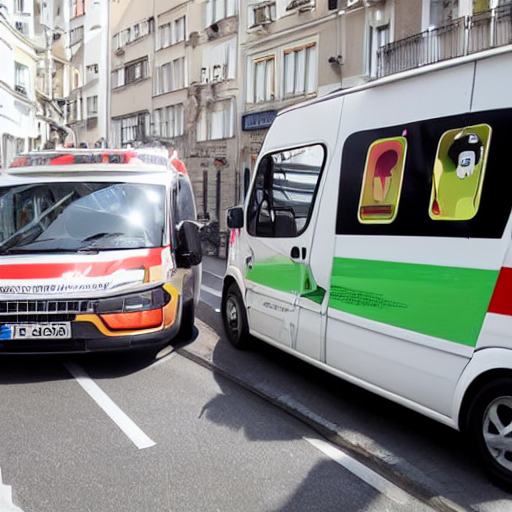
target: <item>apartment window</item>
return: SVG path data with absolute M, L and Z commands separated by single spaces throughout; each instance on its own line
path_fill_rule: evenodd
M 85 14 L 85 0 L 71 0 L 71 18 L 76 17 Z
M 114 120 L 114 130 L 119 131 L 120 127 L 120 137 L 122 146 L 135 142 L 133 141 L 143 141 L 148 137 L 149 133 L 148 129 L 150 124 L 149 119 L 149 113 L 141 113 L 133 115 L 120 119 Z
M 20 94 L 24 96 L 28 96 L 29 90 L 28 92 L 29 84 L 29 68 L 25 65 L 15 62 L 15 91 Z
M 375 27 L 371 26 L 369 27 L 368 48 L 368 73 L 372 76 L 377 76 L 378 72 L 378 53 L 380 49 L 389 43 L 389 25 Z
M 25 1 L 23 0 L 15 0 L 14 5 L 14 11 L 19 13 L 23 13 L 24 11 Z
M 82 41 L 83 41 L 84 33 L 84 27 L 80 26 L 70 30 L 70 46 L 72 46 Z
M 211 80 L 234 79 L 236 74 L 236 55 L 237 47 L 235 38 L 229 40 L 203 50 L 203 54 L 202 77 L 203 84 Z
M 180 58 L 173 61 L 173 75 L 174 89 L 179 89 L 185 87 L 185 79 L 184 58 Z
M 184 134 L 184 108 L 183 104 L 178 104 L 158 109 L 154 111 L 154 123 L 153 132 L 155 136 L 160 136 L 164 138 L 172 138 L 180 136 Z
M 250 28 L 270 23 L 276 19 L 276 6 L 275 2 L 265 2 L 255 5 L 249 6 L 248 17 L 248 28 Z
M 197 141 L 216 140 L 230 138 L 234 136 L 234 125 L 235 109 L 233 100 L 228 100 L 215 103 L 202 111 L 198 125 L 197 137 Z
M 284 95 L 290 95 L 305 94 L 315 92 L 317 85 L 317 50 L 316 43 L 309 43 L 309 44 L 296 47 L 284 51 Z
M 146 57 L 145 59 L 129 64 L 125 66 L 125 85 L 148 77 L 148 61 Z
M 98 72 L 98 64 L 91 64 L 93 65 L 88 65 L 86 68 L 86 76 L 88 82 L 97 78 Z
M 16 21 L 15 24 L 15 26 L 16 30 L 17 30 L 24 35 L 28 36 L 29 32 L 29 25 L 27 24 L 29 23 Z
M 157 137 L 161 136 L 161 124 L 162 110 L 164 109 L 155 109 L 153 113 L 153 135 Z
M 185 16 L 182 16 L 174 21 L 173 42 L 173 44 L 180 42 L 185 40 L 186 32 L 186 20 Z
M 171 42 L 171 25 L 172 24 L 168 23 L 163 25 L 158 28 L 158 44 L 157 49 L 165 48 L 166 47 L 170 46 Z
M 185 58 L 181 57 L 165 64 L 156 69 L 156 76 L 154 92 L 156 94 L 160 94 L 179 89 L 184 88 L 187 84 L 185 69 Z
M 87 113 L 87 117 L 96 117 L 98 114 L 98 96 L 96 95 L 87 98 L 86 103 Z
M 271 101 L 275 99 L 275 57 L 273 55 L 253 60 L 252 79 L 252 87 L 248 87 L 248 103 L 257 103 Z
M 125 72 L 123 67 L 112 72 L 112 76 L 111 74 L 112 79 L 111 81 L 112 85 L 112 89 L 116 89 L 115 88 L 124 86 L 125 82 Z
M 233 16 L 237 13 L 235 0 L 207 0 L 203 5 L 203 10 L 204 28 L 208 27 L 214 23 L 218 21 L 227 17 Z

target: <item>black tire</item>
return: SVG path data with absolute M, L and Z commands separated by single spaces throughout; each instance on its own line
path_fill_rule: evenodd
M 194 336 L 195 328 L 194 330 L 195 316 L 195 306 L 193 300 L 190 300 L 183 305 L 181 323 L 179 333 L 179 337 L 185 340 L 190 340 Z
M 492 480 L 499 486 L 512 493 L 512 377 L 502 377 L 485 385 L 475 396 L 468 411 L 467 422 L 467 433 L 478 457 Z
M 235 348 L 243 350 L 249 347 L 250 343 L 250 337 L 248 327 L 247 315 L 241 293 L 236 283 L 232 283 L 227 290 L 225 298 L 223 302 L 223 321 L 226 334 L 229 340 Z

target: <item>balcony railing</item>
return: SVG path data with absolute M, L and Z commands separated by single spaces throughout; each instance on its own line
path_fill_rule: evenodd
M 446 25 L 434 28 L 388 44 L 378 50 L 378 76 L 381 77 L 425 65 L 465 55 L 508 44 L 512 42 L 512 5 L 508 4 L 497 8 L 470 16 L 457 19 Z

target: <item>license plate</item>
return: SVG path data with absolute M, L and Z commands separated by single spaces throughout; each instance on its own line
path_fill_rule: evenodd
M 8 324 L 1 326 L 1 334 L 0 338 L 5 340 L 12 339 L 67 339 L 71 338 L 71 329 L 70 322 L 62 322 L 58 323 L 30 324 Z

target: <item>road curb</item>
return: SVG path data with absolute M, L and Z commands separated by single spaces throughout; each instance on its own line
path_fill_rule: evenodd
M 351 440 L 347 433 L 337 425 L 316 414 L 303 405 L 288 394 L 276 394 L 274 390 L 255 385 L 237 376 L 216 364 L 209 358 L 195 351 L 193 344 L 175 349 L 178 354 L 239 385 L 282 409 L 309 426 L 326 439 L 350 455 L 402 489 L 438 512 L 468 512 L 467 509 L 436 493 L 433 486 L 419 483 L 420 479 L 424 481 L 427 477 L 412 465 L 382 449 L 373 443 L 372 450 Z

